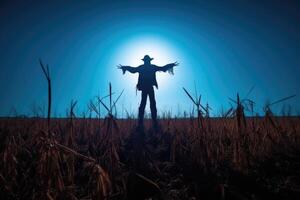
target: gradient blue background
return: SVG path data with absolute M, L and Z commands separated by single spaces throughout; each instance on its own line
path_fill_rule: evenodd
M 194 93 L 194 85 L 196 85 L 204 103 L 208 102 L 213 109 L 213 114 L 219 114 L 222 107 L 229 108 L 228 97 L 234 97 L 238 91 L 243 97 L 254 84 L 255 88 L 250 97 L 257 103 L 254 111 L 261 113 L 265 101 L 271 101 L 293 94 L 298 94 L 300 90 L 300 1 L 249 1 L 240 1 L 127 1 L 1 1 L 0 6 L 0 112 L 1 116 L 10 115 L 13 107 L 20 114 L 31 115 L 33 105 L 41 106 L 47 103 L 47 86 L 38 62 L 39 57 L 49 65 L 53 84 L 53 115 L 63 116 L 72 99 L 79 101 L 75 112 L 79 114 L 87 110 L 87 103 L 97 95 L 103 96 L 107 94 L 108 83 L 112 81 L 113 89 L 118 92 L 125 88 L 125 92 L 118 105 L 120 116 L 124 107 L 135 115 L 141 95 L 135 95 L 135 86 L 136 76 L 127 74 L 123 76 L 116 68 L 117 64 L 131 65 L 136 52 L 141 48 L 147 49 L 147 44 L 158 48 L 156 54 L 161 55 L 160 59 L 153 59 L 154 65 L 166 62 L 181 62 L 173 77 L 166 74 L 158 76 L 158 83 L 160 88 L 156 93 L 159 112 L 171 110 L 174 115 L 185 110 L 190 111 L 192 104 L 183 92 L 183 86 Z M 300 112 L 299 96 L 285 103 L 290 104 L 295 115 Z M 279 113 L 283 104 L 279 104 L 273 108 Z M 136 59 L 139 63 L 141 58 L 137 53 Z

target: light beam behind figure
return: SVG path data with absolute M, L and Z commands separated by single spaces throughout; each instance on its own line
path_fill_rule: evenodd
M 166 64 L 164 63 L 169 63 L 176 58 L 177 59 L 183 60 L 182 53 L 178 53 L 178 50 L 171 43 L 167 38 L 161 38 L 154 35 L 133 35 L 132 38 L 126 39 L 124 42 L 124 44 L 119 46 L 118 51 L 115 52 L 115 57 L 112 58 L 112 60 L 122 60 L 122 62 L 132 66 L 138 66 L 142 64 L 142 61 L 138 58 L 142 58 L 145 55 L 151 55 L 151 57 L 155 58 L 154 63 L 157 65 L 162 66 Z M 162 73 L 157 73 L 156 75 L 160 85 L 164 87 L 164 88 L 170 86 L 171 80 L 166 74 Z M 135 78 L 127 79 L 128 83 L 132 85 L 135 84 L 137 77 L 131 76 Z

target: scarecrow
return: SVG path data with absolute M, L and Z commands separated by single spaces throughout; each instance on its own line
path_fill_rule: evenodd
M 156 78 L 156 72 L 169 72 L 172 76 L 173 74 L 173 67 L 177 66 L 180 64 L 177 62 L 171 63 L 161 67 L 151 64 L 152 59 L 149 55 L 145 55 L 143 59 L 144 63 L 144 64 L 137 67 L 133 67 L 120 65 L 117 67 L 122 70 L 124 75 L 127 70 L 131 73 L 139 73 L 138 82 L 136 86 L 136 90 L 141 91 L 141 102 L 139 107 L 138 120 L 138 125 L 139 127 L 143 127 L 143 125 L 144 113 L 147 100 L 147 96 L 149 96 L 150 102 L 151 115 L 154 128 L 158 126 L 157 119 L 157 113 L 155 97 L 153 85 L 154 86 L 158 89 L 158 86 Z

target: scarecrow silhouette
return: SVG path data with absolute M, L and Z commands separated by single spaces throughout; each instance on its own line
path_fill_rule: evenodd
M 171 63 L 161 67 L 151 64 L 151 60 L 154 60 L 149 55 L 145 55 L 143 59 L 144 63 L 144 64 L 137 67 L 126 66 L 120 65 L 117 67 L 122 70 L 124 75 L 127 70 L 131 73 L 139 73 L 138 82 L 136 86 L 136 89 L 142 92 L 141 95 L 141 102 L 139 107 L 138 120 L 138 125 L 139 127 L 143 127 L 143 125 L 144 113 L 147 100 L 147 96 L 149 96 L 150 102 L 151 115 L 154 127 L 158 127 L 157 118 L 157 113 L 155 97 L 153 85 L 154 86 L 158 89 L 158 86 L 156 78 L 156 72 L 166 72 L 168 71 L 172 76 L 173 74 L 173 68 L 174 66 L 178 66 L 180 64 L 177 62 Z

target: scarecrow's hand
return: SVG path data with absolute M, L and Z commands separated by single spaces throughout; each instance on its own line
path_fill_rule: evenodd
M 165 69 L 165 72 L 166 70 L 169 74 L 174 75 L 174 68 L 173 70 L 174 67 L 179 65 L 179 64 L 176 60 L 176 62 L 168 64 Z
M 117 67 L 117 68 L 122 70 L 122 71 L 124 75 L 126 71 L 126 67 L 121 65 L 120 63 Z
M 180 65 L 179 64 L 177 61 L 171 64 L 174 66 L 172 67 L 176 66 Z

